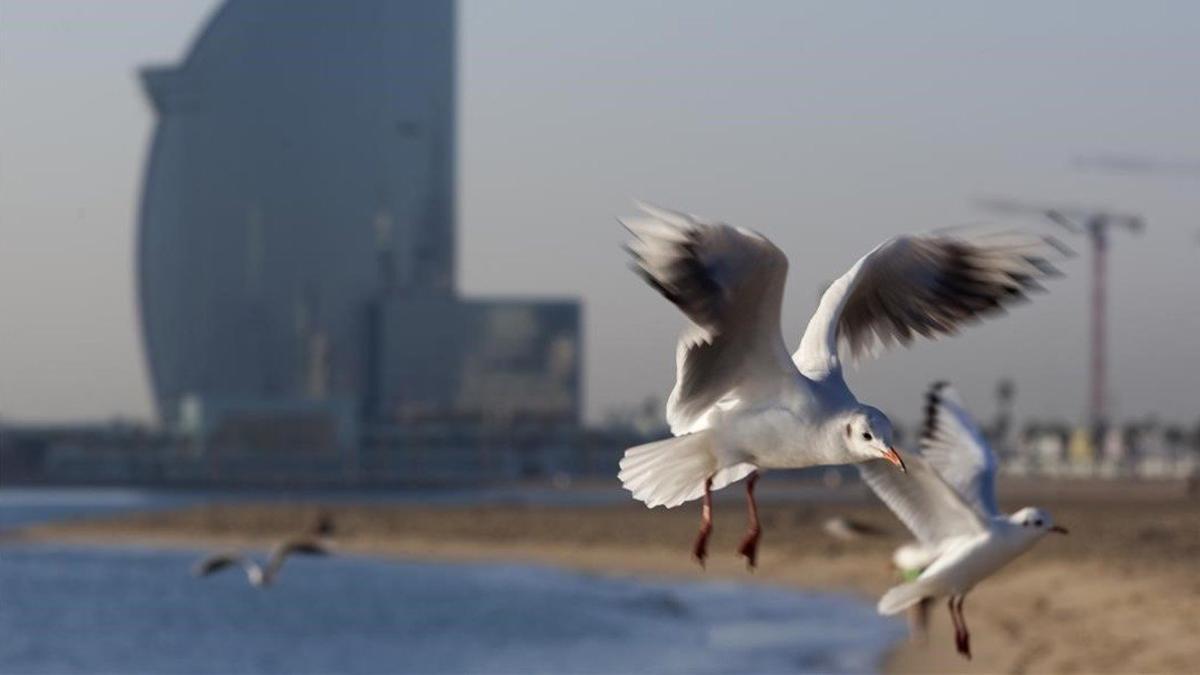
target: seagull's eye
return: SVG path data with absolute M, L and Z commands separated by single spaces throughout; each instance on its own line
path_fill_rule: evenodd
M 1040 527 L 1043 525 L 1043 521 L 1039 519 L 1034 521 L 1034 525 L 1038 527 Z
M 868 432 L 864 432 L 862 435 L 863 440 L 871 441 L 873 438 L 872 434 Z

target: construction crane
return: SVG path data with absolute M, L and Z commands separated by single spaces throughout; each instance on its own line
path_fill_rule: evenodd
M 1128 175 L 1142 175 L 1176 177 L 1200 177 L 1200 160 L 1192 158 L 1176 158 L 1170 159 L 1144 155 L 1109 153 L 1094 154 L 1077 156 L 1072 161 L 1072 166 L 1081 171 L 1110 173 Z M 1196 231 L 1194 243 L 1200 246 L 1200 231 Z
M 977 205 L 996 214 L 1043 217 L 1073 233 L 1087 236 L 1091 245 L 1092 255 L 1090 387 L 1090 423 L 1094 429 L 1105 428 L 1108 422 L 1107 395 L 1107 258 L 1110 229 L 1115 228 L 1128 230 L 1135 233 L 1142 231 L 1145 226 L 1143 219 L 1138 216 L 1097 209 L 1073 207 L 1057 207 L 1033 205 L 1013 200 L 993 198 L 978 200 Z
M 1072 162 L 1073 166 L 1080 170 L 1127 174 L 1181 175 L 1200 176 L 1200 160 L 1190 159 L 1169 159 L 1150 156 L 1112 153 L 1103 153 L 1078 156 Z

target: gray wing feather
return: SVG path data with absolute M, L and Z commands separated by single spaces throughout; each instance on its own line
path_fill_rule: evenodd
M 692 322 L 680 338 L 676 354 L 677 380 L 667 404 L 667 418 L 674 434 L 691 432 L 710 407 L 725 398 L 749 399 L 774 395 L 787 372 L 795 372 L 784 344 L 780 327 L 781 304 L 788 263 L 785 255 L 765 237 L 746 229 L 703 221 L 696 217 L 642 204 L 642 214 L 620 220 L 635 237 L 625 246 L 634 261 L 634 270 L 652 287 L 678 307 Z
M 1050 262 L 1050 256 L 1061 256 L 1063 248 L 1048 238 L 1020 233 L 1008 232 L 970 237 L 942 234 L 902 236 L 888 240 L 866 255 L 826 290 L 793 358 L 803 374 L 813 379 L 824 379 L 841 368 L 839 349 L 844 349 L 854 360 L 895 344 L 909 345 L 917 336 L 931 339 L 956 333 L 961 327 L 1004 311 L 1005 307 L 1025 299 L 1029 293 L 1041 290 L 1039 280 L 1059 274 Z
M 307 538 L 294 538 L 285 540 L 274 547 L 271 553 L 265 572 L 266 577 L 272 579 L 278 574 L 288 556 L 293 555 L 308 555 L 323 556 L 329 553 L 328 549 L 320 540 Z
M 243 558 L 238 552 L 220 552 L 209 556 L 197 562 L 192 568 L 192 575 L 199 577 L 203 577 L 235 565 L 243 565 Z
M 966 409 L 957 393 L 948 383 L 939 382 L 932 385 L 927 394 L 924 424 L 920 439 L 922 454 L 947 483 L 953 487 L 963 499 L 985 516 L 993 517 L 999 514 L 995 496 L 996 458 L 981 429 Z
M 873 460 L 856 465 L 865 482 L 923 544 L 936 546 L 950 538 L 982 533 L 987 531 L 986 525 L 977 512 L 972 508 L 944 481 L 924 458 L 917 454 L 905 453 L 904 458 L 908 473 L 901 472 L 885 460 Z

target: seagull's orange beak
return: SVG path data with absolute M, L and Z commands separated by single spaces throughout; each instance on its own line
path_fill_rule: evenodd
M 893 448 L 888 448 L 883 457 L 898 467 L 903 472 L 907 473 L 907 470 L 902 458 L 898 452 Z
M 1069 530 L 1061 526 L 1055 525 L 1051 527 L 1047 531 L 1065 535 L 1069 534 Z

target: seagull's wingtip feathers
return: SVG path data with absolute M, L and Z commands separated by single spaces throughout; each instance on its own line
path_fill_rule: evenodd
M 1066 258 L 1074 258 L 1078 255 L 1075 250 L 1054 236 L 1046 235 L 1042 240 L 1049 246 L 1054 249 Z

